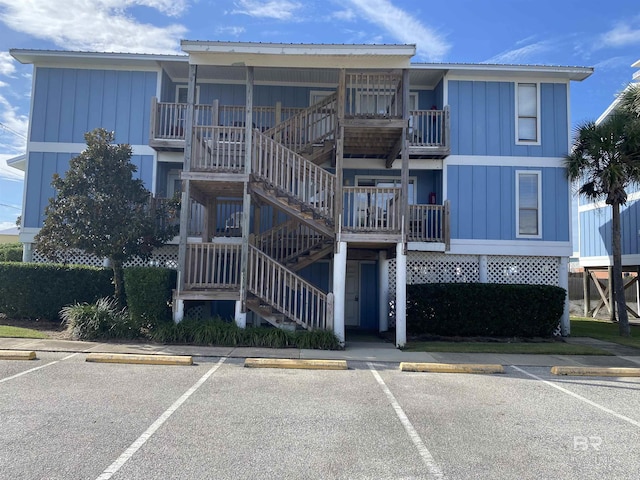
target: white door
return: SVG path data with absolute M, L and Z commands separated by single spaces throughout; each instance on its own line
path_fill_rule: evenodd
M 345 326 L 349 327 L 360 326 L 360 321 L 359 293 L 360 289 L 360 266 L 358 262 L 348 261 L 346 267 L 345 292 Z

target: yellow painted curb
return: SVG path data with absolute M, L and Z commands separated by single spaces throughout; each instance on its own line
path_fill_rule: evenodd
M 586 376 L 602 376 L 625 377 L 640 377 L 640 368 L 606 367 L 587 367 L 565 366 L 553 366 L 551 369 L 551 373 L 555 375 Z
M 314 360 L 292 359 L 249 358 L 248 358 L 245 361 L 244 366 L 248 368 L 274 368 L 297 369 L 311 369 L 334 370 L 347 370 L 347 362 L 344 360 Z
M 86 362 L 107 363 L 134 364 L 157 365 L 192 365 L 193 361 L 191 356 L 150 355 L 138 354 L 119 354 L 97 353 L 89 353 L 86 358 Z
M 463 373 L 486 374 L 504 373 L 504 369 L 502 365 L 492 364 L 455 364 L 433 363 L 418 363 L 402 362 L 400 365 L 400 370 L 410 372 L 423 372 L 446 373 Z
M 7 350 L 0 350 L 0 360 L 34 360 L 37 359 L 35 351 L 29 351 Z

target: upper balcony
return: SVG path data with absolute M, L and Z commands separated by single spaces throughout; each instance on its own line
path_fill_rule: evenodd
M 381 108 L 377 114 L 377 106 L 389 101 L 384 95 L 371 97 L 367 101 L 365 96 L 361 95 L 356 103 L 354 95 L 345 112 L 345 122 L 347 126 L 345 145 L 345 155 L 354 157 L 372 155 L 376 148 L 384 151 L 390 143 L 397 143 L 398 131 L 383 126 L 403 122 L 395 104 L 390 104 L 388 108 Z M 414 158 L 444 158 L 450 154 L 449 124 L 449 110 L 447 106 L 441 110 L 409 110 L 408 128 L 409 142 L 409 154 Z M 187 104 L 158 102 L 155 96 L 152 100 L 149 145 L 157 150 L 180 151 L 184 149 Z M 211 127 L 244 127 L 245 109 L 244 105 L 221 105 L 214 102 L 210 105 L 196 105 L 194 130 L 211 131 Z M 295 116 L 306 109 L 302 108 L 284 107 L 279 102 L 272 106 L 253 106 L 253 126 L 263 132 Z M 301 127 L 309 130 L 324 128 L 313 118 L 322 115 L 316 112 L 309 115 L 308 125 Z M 333 137 L 328 135 L 327 140 L 331 141 Z

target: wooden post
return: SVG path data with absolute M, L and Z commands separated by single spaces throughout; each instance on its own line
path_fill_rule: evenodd
M 212 105 L 212 126 L 216 126 L 220 124 L 219 119 L 219 99 L 214 99 Z
M 255 205 L 254 208 L 253 230 L 253 234 L 259 234 L 260 232 L 261 216 L 261 208 L 259 205 Z
M 279 124 L 282 120 L 282 105 L 281 101 L 277 101 L 275 107 L 275 111 L 274 126 Z
M 584 266 L 583 273 L 583 313 L 584 317 L 588 316 L 591 310 L 590 297 L 590 281 L 588 268 Z
M 149 140 L 152 140 L 156 138 L 157 122 L 157 111 L 158 99 L 154 96 L 151 101 L 150 125 Z
M 180 223 L 178 258 L 179 269 L 178 273 L 177 289 L 179 293 L 184 290 L 186 265 L 186 254 L 190 212 L 190 180 L 182 180 L 182 187 Z M 189 74 L 186 123 L 185 128 L 185 143 L 183 167 L 183 172 L 189 172 L 191 164 L 194 119 L 197 75 L 197 65 L 189 65 Z
M 339 71 L 339 79 L 337 99 L 337 118 L 336 141 L 336 182 L 334 202 L 334 224 L 335 232 L 338 233 L 342 227 L 340 224 L 343 212 L 343 165 L 344 143 L 344 122 L 346 95 L 346 72 L 344 68 Z
M 251 199 L 248 190 L 248 182 L 245 180 L 243 190 L 243 210 L 241 226 L 242 226 L 242 244 L 240 274 L 240 307 L 239 318 L 235 318 L 238 325 L 242 327 L 246 326 L 246 304 L 248 281 L 248 261 L 250 222 Z M 246 66 L 246 94 L 245 127 L 245 161 L 244 170 L 247 175 L 251 175 L 252 147 L 252 122 L 254 70 L 252 66 Z

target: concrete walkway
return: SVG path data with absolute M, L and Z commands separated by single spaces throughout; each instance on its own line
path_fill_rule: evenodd
M 491 364 L 526 366 L 580 366 L 603 367 L 640 367 L 640 349 L 620 345 L 587 338 L 569 338 L 568 342 L 586 345 L 591 345 L 613 353 L 616 356 L 577 355 L 492 354 L 488 353 L 403 352 L 389 343 L 377 342 L 347 342 L 346 348 L 341 351 L 313 350 L 293 348 L 279 349 L 244 347 L 221 347 L 178 345 L 165 345 L 149 343 L 107 343 L 42 339 L 0 338 L 0 350 L 27 350 L 57 352 L 157 354 L 158 355 L 189 355 L 197 357 L 263 358 L 318 359 L 330 359 L 365 362 L 383 362 L 387 363 L 416 362 Z

